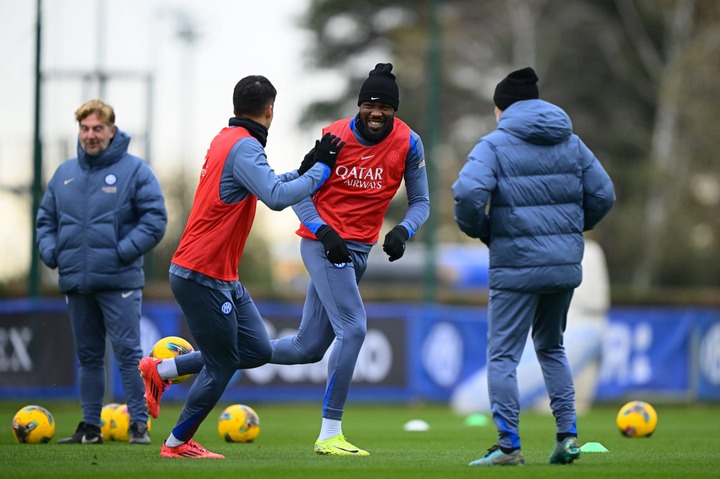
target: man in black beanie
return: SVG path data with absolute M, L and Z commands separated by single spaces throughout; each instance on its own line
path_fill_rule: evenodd
M 539 92 L 537 84 L 538 78 L 534 70 L 530 67 L 526 67 L 519 70 L 514 71 L 497 84 L 493 99 L 496 106 L 501 110 L 505 110 L 514 103 L 519 101 L 539 98 Z
M 389 63 L 379 63 L 369 74 L 369 76 L 362 85 L 359 93 L 357 106 L 359 106 L 364 102 L 374 102 L 383 103 L 392 106 L 396 112 L 399 107 L 399 91 L 395 75 L 391 73 L 393 66 Z
M 321 360 L 330 346 L 334 343 L 328 362 L 327 385 L 322 408 L 322 426 L 313 450 L 318 454 L 333 455 L 367 456 L 368 452 L 349 443 L 343 435 L 341 421 L 355 367 L 367 328 L 367 319 L 358 284 L 366 269 L 368 254 L 379 239 L 385 214 L 392 199 L 404 180 L 407 193 L 408 209 L 402 221 L 384 236 L 383 249 L 391 262 L 403 257 L 406 243 L 428 218 L 430 205 L 423 146 L 420 137 L 405 123 L 394 116 L 399 104 L 399 92 L 391 63 L 378 63 L 360 88 L 358 99 L 359 112 L 355 117 L 338 120 L 323 129 L 322 135 L 332 133 L 346 143 L 337 158 L 334 173 L 315 195 L 293 207 L 301 223 L 297 233 L 301 238 L 301 254 L 310 278 L 301 323 L 297 334 L 272 341 L 273 354 L 270 362 L 280 364 L 312 363 Z
M 487 350 L 487 380 L 493 419 L 498 431 L 498 442 L 481 458 L 471 462 L 470 466 L 521 465 L 525 463 L 519 433 L 520 401 L 516 373 L 529 332 L 541 367 L 556 425 L 556 444 L 549 458 L 550 464 L 568 464 L 579 458 L 581 452 L 578 443 L 573 378 L 563 344 L 568 310 L 574 290 L 582 281 L 583 232 L 590 230 L 610 211 L 615 199 L 613 184 L 599 161 L 572 130 L 571 120 L 561 108 L 539 99 L 537 76 L 532 68 L 527 67 L 511 73 L 497 85 L 494 96 L 497 129 L 479 140 L 473 149 L 452 188 L 455 202 L 455 220 L 461 230 L 469 236 L 480 240 L 489 247 L 489 286 Z

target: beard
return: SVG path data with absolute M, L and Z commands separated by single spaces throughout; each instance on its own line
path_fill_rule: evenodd
M 394 124 L 394 117 L 387 121 L 381 130 L 373 130 L 369 128 L 365 119 L 358 114 L 356 117 L 356 127 L 364 139 L 373 144 L 377 144 L 383 140 L 392 132 Z

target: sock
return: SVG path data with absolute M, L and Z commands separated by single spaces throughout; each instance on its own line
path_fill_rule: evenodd
M 157 364 L 157 369 L 158 373 L 163 380 L 170 380 L 174 379 L 178 377 L 178 372 L 174 357 L 168 359 L 164 359 Z
M 520 448 L 507 448 L 500 446 L 499 448 L 503 453 L 507 454 L 511 454 Z
M 167 440 L 165 441 L 165 445 L 169 447 L 176 447 L 181 445 L 185 443 L 186 442 L 178 440 L 172 433 L 171 433 Z
M 561 442 L 567 438 L 570 437 L 577 437 L 577 435 L 572 433 L 558 433 L 557 432 L 556 437 L 557 442 Z
M 343 433 L 342 432 L 342 422 L 339 420 L 334 420 L 323 418 L 322 423 L 321 429 L 318 441 L 323 441 L 329 439 Z

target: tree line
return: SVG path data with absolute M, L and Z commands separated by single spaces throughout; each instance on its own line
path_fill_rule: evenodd
M 426 154 L 437 174 L 433 197 L 437 242 L 468 242 L 454 225 L 450 187 L 476 140 L 494 129 L 492 95 L 495 84 L 511 70 L 529 65 L 538 71 L 541 98 L 563 107 L 573 120 L 574 129 L 596 154 L 614 180 L 617 196 L 616 206 L 597 231 L 590 234 L 605 250 L 614 296 L 632 298 L 667 296 L 667 291 L 683 291 L 686 298 L 715 289 L 720 278 L 719 219 L 720 183 L 717 155 L 720 137 L 714 132 L 719 113 L 717 72 L 720 68 L 720 2 L 713 0 L 424 0 L 367 0 L 359 3 L 340 0 L 313 0 L 299 23 L 312 34 L 312 45 L 306 55 L 307 69 L 340 71 L 347 79 L 345 90 L 335 98 L 324 98 L 308 105 L 302 118 L 305 128 L 351 114 L 358 87 L 377 61 L 392 61 L 401 90 L 400 116 L 425 138 L 434 133 L 427 126 L 438 125 L 438 146 Z M 440 74 L 440 91 L 429 91 L 433 74 Z M 434 46 L 440 49 L 438 64 L 432 64 L 428 51 Z M 440 34 L 434 39 L 428 32 L 436 20 Z M 430 107 L 439 94 L 438 111 Z M 427 115 L 438 115 L 435 123 Z

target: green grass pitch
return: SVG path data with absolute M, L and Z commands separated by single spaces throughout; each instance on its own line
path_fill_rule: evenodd
M 568 478 L 578 479 L 640 477 L 657 478 L 720 477 L 720 405 L 670 406 L 654 404 L 660 418 L 658 428 L 651 438 L 629 439 L 621 436 L 614 423 L 618 406 L 599 406 L 579 417 L 580 443 L 599 442 L 608 449 L 608 453 L 584 453 L 579 461 L 569 466 L 552 466 L 546 463 L 554 442 L 554 425 L 552 416 L 525 411 L 521 416 L 521 433 L 526 459 L 526 467 L 467 467 L 468 462 L 482 456 L 496 440 L 494 425 L 467 426 L 463 417 L 454 414 L 444 405 L 415 404 L 403 405 L 393 404 L 381 405 L 355 404 L 351 400 L 346 410 L 342 427 L 348 439 L 371 453 L 368 458 L 315 456 L 312 447 L 320 426 L 319 404 L 250 404 L 261 418 L 261 434 L 253 443 L 226 444 L 217 433 L 217 417 L 228 404 L 220 403 L 199 430 L 196 439 L 208 449 L 226 455 L 226 460 L 160 459 L 159 452 L 161 443 L 171 429 L 179 412 L 179 404 L 163 404 L 160 417 L 152 422 L 153 445 L 144 446 L 113 442 L 97 445 L 58 445 L 55 440 L 72 434 L 81 416 L 78 403 L 46 401 L 0 401 L 0 478 L 183 478 L 284 479 L 475 478 L 479 477 Z M 12 416 L 26 404 L 40 404 L 52 412 L 57 425 L 55 436 L 48 445 L 15 444 L 11 431 Z M 402 426 L 411 419 L 422 419 L 431 425 L 427 432 L 405 432 Z

